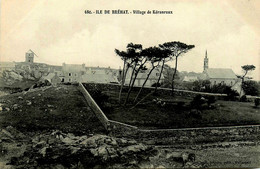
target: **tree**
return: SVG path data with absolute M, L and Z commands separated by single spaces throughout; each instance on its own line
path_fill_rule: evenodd
M 142 51 L 142 55 L 147 57 L 148 62 L 151 64 L 151 67 L 143 84 L 135 98 L 134 102 L 136 102 L 141 92 L 150 76 L 153 70 L 157 67 L 158 67 L 158 66 L 162 59 L 164 59 L 164 52 L 166 51 L 164 51 L 158 47 L 151 47 L 147 48 Z
M 169 58 L 170 57 L 173 59 L 175 59 L 175 70 L 172 77 L 172 94 L 173 96 L 174 88 L 174 80 L 176 75 L 178 63 L 178 57 L 187 52 L 191 49 L 195 47 L 194 45 L 188 45 L 184 43 L 180 42 L 172 41 L 174 42 L 167 42 L 159 46 L 162 47 L 160 48 L 166 49 L 171 51 Z
M 168 64 L 165 64 L 163 73 L 164 77 L 163 87 L 170 88 L 171 88 L 172 78 L 172 76 L 175 70 L 173 69 L 175 68 L 171 68 Z M 177 72 L 177 76 L 179 74 L 178 70 Z
M 115 49 L 115 53 L 119 56 L 120 56 L 123 61 L 124 61 L 123 66 L 121 85 L 119 95 L 119 105 L 121 102 L 121 97 L 123 86 L 124 86 L 127 73 L 130 67 L 133 67 L 136 61 L 140 51 L 142 49 L 142 45 L 138 44 L 129 43 L 126 48 L 128 49 L 125 51 L 120 51 L 117 49 Z M 130 88 L 130 82 L 131 84 L 133 73 L 130 81 L 129 86 Z
M 240 78 L 242 79 L 242 83 L 241 87 L 240 94 L 241 95 L 243 83 L 244 83 L 244 79 L 248 72 L 251 71 L 255 70 L 255 66 L 253 65 L 243 65 L 245 66 L 241 66 L 244 72 L 244 75 Z
M 128 48 L 130 57 L 132 58 L 133 62 L 133 64 L 129 66 L 133 67 L 132 68 L 131 76 L 129 84 L 129 87 L 126 99 L 124 103 L 125 106 L 127 102 L 128 102 L 130 94 L 134 85 L 135 81 L 140 70 L 145 69 L 147 68 L 143 65 L 145 65 L 147 61 L 147 57 L 142 54 L 142 45 L 140 44 L 135 44 L 131 43 L 127 46 Z
M 158 86 L 160 83 L 161 77 L 163 73 L 165 63 L 171 60 L 171 51 L 169 49 L 165 48 L 163 48 L 160 44 L 159 46 L 161 49 L 161 56 L 160 56 L 162 59 L 162 64 L 161 69 L 158 80 L 157 81 L 155 88 L 155 93 L 157 90 Z
M 246 95 L 258 96 L 259 94 L 259 88 L 260 88 L 259 84 L 255 81 L 250 80 L 248 81 L 244 81 L 242 85 L 242 89 L 243 89 Z

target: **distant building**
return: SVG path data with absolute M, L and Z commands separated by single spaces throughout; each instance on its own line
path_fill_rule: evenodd
M 243 91 L 241 91 L 241 79 L 239 79 L 233 71 L 232 69 L 228 68 L 209 68 L 208 63 L 207 50 L 205 56 L 204 61 L 204 67 L 203 72 L 205 80 L 209 80 L 211 84 L 212 85 L 210 86 L 222 84 L 221 85 L 231 86 L 232 89 L 237 91 L 239 93 L 243 93 Z
M 104 68 L 100 68 L 96 67 L 97 68 L 87 68 L 86 73 L 82 76 L 82 80 L 83 82 L 94 83 L 119 83 L 118 79 L 117 78 L 117 74 L 112 69 L 108 68 L 109 69 Z
M 160 70 L 158 69 L 154 69 L 148 79 L 145 85 L 145 87 L 151 87 L 152 85 L 157 83 L 160 73 Z M 134 86 L 142 86 L 147 77 L 148 74 L 150 70 L 149 69 L 147 70 L 140 70 L 140 72 L 139 72 L 135 81 Z M 134 69 L 129 69 L 127 73 L 125 81 L 125 85 L 128 85 L 130 83 L 132 71 Z M 162 73 L 161 78 L 159 83 L 162 83 L 164 79 L 164 77 Z
M 199 80 L 197 76 L 185 76 L 183 80 L 183 82 L 193 82 Z
M 33 63 L 34 61 L 34 53 L 31 49 L 29 50 L 25 53 L 25 62 L 28 63 Z
M 238 80 L 237 76 L 235 74 L 232 69 L 218 68 L 208 68 L 210 69 L 206 69 L 205 73 L 206 77 L 211 83 L 211 85 L 224 84 L 228 86 L 233 86 Z
M 204 61 L 204 67 L 203 72 L 205 76 L 205 78 L 211 82 L 211 85 L 224 84 L 228 86 L 232 86 L 239 81 L 237 77 L 233 71 L 232 69 L 228 68 L 209 68 L 208 63 L 207 51 L 206 50 Z
M 50 73 L 46 76 L 44 76 L 40 79 L 45 80 L 47 80 L 51 83 L 55 85 L 59 83 L 61 83 L 61 79 L 58 77 L 57 73 Z
M 62 74 L 63 78 L 62 76 L 62 82 L 82 82 L 82 75 L 86 74 L 85 73 L 85 64 L 79 65 L 81 64 L 67 64 L 63 63 L 62 68 L 63 76 Z

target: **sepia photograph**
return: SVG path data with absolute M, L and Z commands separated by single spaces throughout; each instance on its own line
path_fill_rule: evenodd
M 129 1 L 115 0 L 77 0 L 0 0 L 0 6 L 0 169 L 32 168 L 43 169 L 134 168 L 160 169 L 167 168 L 260 168 L 260 0 L 133 0 Z

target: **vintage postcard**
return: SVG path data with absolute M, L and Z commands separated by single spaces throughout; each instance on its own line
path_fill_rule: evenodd
M 136 0 L 128 1 L 112 0 L 108 1 L 102 0 L 52 0 L 1 0 L 0 6 L 0 168 L 256 168 L 260 167 L 260 12 L 260 0 Z

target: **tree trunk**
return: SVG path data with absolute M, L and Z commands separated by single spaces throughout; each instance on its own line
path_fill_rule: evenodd
M 175 65 L 175 69 L 172 77 L 172 97 L 174 94 L 174 81 L 177 70 L 177 65 L 178 57 L 176 57 Z
M 240 98 L 241 96 L 242 90 L 242 86 L 244 82 L 244 79 L 248 71 L 246 71 L 244 76 L 242 77 L 241 88 L 239 95 Z
M 128 91 L 126 99 L 124 104 L 125 106 L 128 101 L 130 96 L 130 94 L 134 85 L 136 79 L 139 71 L 141 69 L 139 68 L 136 72 L 134 76 L 134 80 L 133 78 L 132 83 Z
M 155 68 L 153 65 L 153 67 L 149 72 L 144 82 L 137 95 L 135 98 L 134 103 L 136 102 L 140 94 L 146 83 L 149 78 L 149 77 L 154 69 Z
M 132 80 L 136 66 L 137 66 L 137 63 L 136 63 L 131 74 L 131 77 L 129 83 L 128 88 L 130 88 L 132 81 Z
M 162 66 L 159 77 L 157 83 L 156 82 L 155 93 L 156 93 L 158 86 L 158 85 L 160 81 L 163 70 L 164 69 L 165 59 L 163 59 L 163 63 Z
M 125 68 L 126 60 L 124 60 L 123 73 L 122 71 L 121 81 L 121 85 L 119 93 L 119 106 L 121 103 L 121 98 L 122 90 L 124 85 L 125 79 Z

